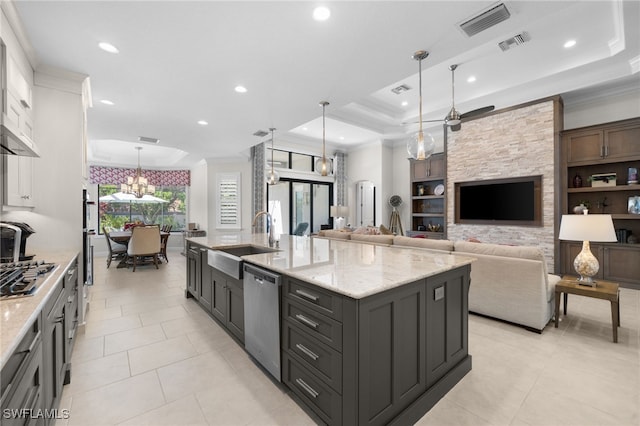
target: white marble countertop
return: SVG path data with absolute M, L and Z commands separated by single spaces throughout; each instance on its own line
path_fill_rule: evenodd
M 360 299 L 368 296 L 472 263 L 475 258 L 403 247 L 382 246 L 350 241 L 333 240 L 321 238 L 282 235 L 278 252 L 242 256 L 245 261 L 319 286 L 356 299 Z M 266 234 L 228 234 L 189 238 L 188 241 L 214 249 L 242 245 L 268 246 Z
M 11 299 L 0 299 L 0 366 L 4 366 L 8 358 L 16 348 L 48 300 L 55 283 L 59 281 L 63 273 L 77 257 L 79 253 L 68 251 L 39 253 L 35 260 L 43 260 L 57 265 L 54 270 L 47 274 L 44 281 L 41 277 L 37 286 L 37 291 L 33 296 Z

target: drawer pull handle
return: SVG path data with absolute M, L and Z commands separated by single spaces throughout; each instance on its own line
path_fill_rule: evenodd
M 304 324 L 314 329 L 317 329 L 319 325 L 320 324 L 312 320 L 301 314 L 296 314 L 296 319 L 297 319 Z
M 295 291 L 297 295 L 310 300 L 314 302 L 317 302 L 319 298 L 318 296 L 314 295 L 303 290 L 297 289 Z
M 314 398 L 317 398 L 320 394 L 316 391 L 310 386 L 300 378 L 298 378 L 297 380 L 296 378 L 296 383 L 301 387 Z
M 309 349 L 303 345 L 298 343 L 297 345 L 296 343 L 296 348 L 297 348 L 302 352 L 311 358 L 315 361 L 319 360 L 319 356 Z
M 64 315 L 61 315 L 53 319 L 52 323 L 62 323 L 64 320 Z

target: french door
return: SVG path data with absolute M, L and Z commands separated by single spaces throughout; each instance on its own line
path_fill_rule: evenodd
M 322 225 L 332 228 L 332 219 L 329 215 L 330 207 L 333 196 L 333 184 L 329 183 L 288 179 L 283 178 L 277 185 L 267 185 L 267 205 L 275 220 L 275 231 L 284 234 L 308 235 L 319 232 Z

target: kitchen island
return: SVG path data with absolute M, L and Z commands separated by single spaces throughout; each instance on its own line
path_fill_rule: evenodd
M 317 238 L 282 236 L 279 251 L 242 256 L 243 261 L 281 275 L 280 317 L 282 380 L 303 407 L 327 424 L 408 424 L 417 421 L 471 369 L 471 357 L 468 352 L 468 302 L 469 276 L 472 258 L 461 256 Z M 267 235 L 235 234 L 188 239 L 187 296 L 196 298 L 239 342 L 243 342 L 241 314 L 242 282 L 212 269 L 206 261 L 208 250 L 250 245 L 266 247 Z M 216 292 L 226 303 L 224 321 L 215 312 L 216 285 L 220 281 L 226 292 Z

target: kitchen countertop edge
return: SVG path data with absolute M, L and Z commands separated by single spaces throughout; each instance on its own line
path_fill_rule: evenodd
M 40 287 L 33 296 L 4 300 L 0 300 L 0 327 L 2 331 L 0 335 L 0 368 L 4 366 L 8 359 L 15 350 L 26 334 L 28 329 L 42 311 L 49 300 L 54 286 L 59 281 L 63 274 L 79 256 L 78 252 L 69 251 L 46 254 L 39 253 L 39 257 L 45 259 L 49 262 L 57 264 L 56 268 L 48 274 L 45 280 L 39 284 Z

